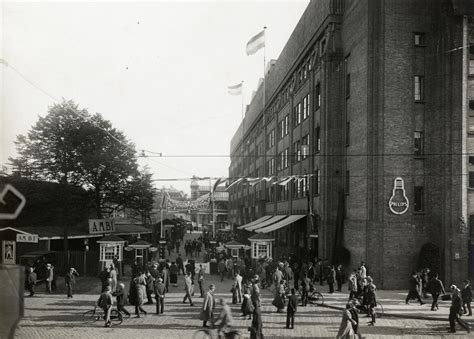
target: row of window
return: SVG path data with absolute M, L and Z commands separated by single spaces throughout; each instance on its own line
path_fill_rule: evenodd
M 294 108 L 293 113 L 293 126 L 296 127 L 309 117 L 310 107 L 310 94 L 308 94 L 308 95 L 304 97 L 302 101 L 297 104 Z

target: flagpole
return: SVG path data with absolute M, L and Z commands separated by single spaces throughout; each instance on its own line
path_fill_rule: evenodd
M 241 84 L 242 84 L 241 87 L 241 116 L 243 122 L 244 116 L 244 108 L 243 91 L 243 85 L 244 81 L 242 79 Z

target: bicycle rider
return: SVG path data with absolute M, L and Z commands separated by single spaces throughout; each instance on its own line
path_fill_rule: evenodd
M 224 299 L 220 298 L 219 302 L 222 307 L 221 313 L 220 314 L 218 318 L 214 323 L 214 327 L 215 326 L 217 330 L 218 335 L 219 339 L 221 335 L 225 333 L 232 327 L 233 319 L 231 312 L 231 309 L 227 303 Z
M 110 285 L 106 286 L 104 293 L 103 291 L 96 303 L 96 307 L 100 307 L 103 309 L 104 313 L 105 323 L 105 327 L 111 327 L 111 320 L 110 318 L 113 302 Z

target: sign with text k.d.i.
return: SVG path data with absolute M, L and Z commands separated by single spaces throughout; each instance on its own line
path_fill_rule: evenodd
M 90 219 L 89 222 L 89 233 L 92 234 L 112 233 L 116 232 L 115 224 L 113 219 Z

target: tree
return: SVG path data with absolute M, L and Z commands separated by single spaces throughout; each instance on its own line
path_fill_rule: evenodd
M 148 190 L 140 191 L 130 188 L 137 184 L 137 180 L 142 180 L 138 168 L 135 147 L 125 136 L 122 132 L 117 130 L 98 113 L 92 115 L 85 109 L 81 109 L 72 101 L 64 101 L 59 104 L 55 104 L 49 108 L 48 113 L 45 117 L 39 117 L 37 122 L 26 135 L 19 135 L 15 141 L 19 157 L 10 159 L 14 168 L 14 174 L 20 176 L 82 187 L 90 193 L 92 202 L 98 218 L 124 207 L 132 192 L 148 194 Z
M 149 223 L 150 219 L 150 212 L 153 208 L 154 198 L 156 191 L 152 183 L 152 175 L 146 167 L 143 171 L 139 172 L 138 175 L 133 178 L 128 188 L 128 192 L 126 194 L 126 201 L 124 207 L 130 211 L 130 217 L 140 217 L 142 223 L 145 224 Z

